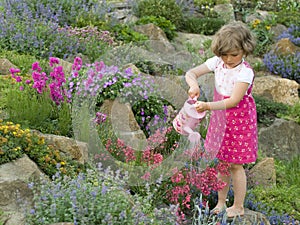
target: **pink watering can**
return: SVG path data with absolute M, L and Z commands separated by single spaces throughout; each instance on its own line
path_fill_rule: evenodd
M 183 135 L 188 135 L 189 142 L 190 141 L 194 143 L 198 143 L 200 140 L 200 136 L 199 132 L 195 132 L 194 130 L 199 124 L 206 114 L 206 112 L 199 113 L 196 109 L 195 104 L 197 101 L 196 99 L 189 98 L 184 104 L 183 108 L 181 109 L 173 121 L 173 126 L 177 132 Z

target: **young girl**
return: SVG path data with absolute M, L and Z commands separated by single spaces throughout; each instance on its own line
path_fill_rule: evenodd
M 257 157 L 257 150 L 258 146 L 257 135 L 257 127 L 256 106 L 251 93 L 254 77 L 254 73 L 251 67 L 243 58 L 254 51 L 255 44 L 255 40 L 249 29 L 241 22 L 232 22 L 224 26 L 216 33 L 211 46 L 213 52 L 215 56 L 209 59 L 204 63 L 188 71 L 185 76 L 187 82 L 190 87 L 188 93 L 191 98 L 199 97 L 200 91 L 197 80 L 198 77 L 205 74 L 213 71 L 215 80 L 214 94 L 214 98 L 213 102 L 207 102 L 197 101 L 196 106 L 197 111 L 200 112 L 211 110 L 212 111 L 204 148 L 209 156 L 218 158 L 220 162 L 228 162 L 230 175 L 219 174 L 219 177 L 227 184 L 225 188 L 218 192 L 218 202 L 216 206 L 213 210 L 213 213 L 217 214 L 226 209 L 227 217 L 244 216 L 244 201 L 246 193 L 246 176 L 243 164 L 255 162 Z M 234 193 L 234 202 L 231 207 L 226 208 L 226 200 L 231 179 Z

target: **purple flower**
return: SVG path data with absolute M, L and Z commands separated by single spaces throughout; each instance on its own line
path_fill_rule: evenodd
M 53 67 L 55 63 L 56 64 L 59 64 L 59 59 L 54 57 L 50 57 L 49 62 L 50 67 Z
M 39 67 L 39 62 L 34 62 L 32 65 L 32 70 L 35 71 L 40 72 L 42 70 L 40 66 Z
M 16 68 L 10 68 L 10 73 L 13 75 L 17 74 L 15 73 L 20 73 L 21 72 L 20 69 Z

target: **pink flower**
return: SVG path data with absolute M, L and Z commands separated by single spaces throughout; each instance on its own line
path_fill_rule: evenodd
M 34 62 L 32 65 L 32 70 L 35 71 L 40 72 L 42 70 L 40 66 L 39 67 L 39 62 Z
M 146 172 L 141 178 L 144 180 L 149 180 L 149 179 L 151 176 L 150 172 Z
M 18 83 L 22 81 L 22 77 L 18 76 L 15 77 L 16 82 L 18 82 Z
M 10 68 L 10 73 L 13 75 L 17 74 L 15 73 L 20 73 L 21 72 L 20 69 L 16 68 Z
M 50 67 L 53 67 L 55 63 L 56 64 L 59 64 L 59 59 L 54 57 L 50 57 L 49 62 Z

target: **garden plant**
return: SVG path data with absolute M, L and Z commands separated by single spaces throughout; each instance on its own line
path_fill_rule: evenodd
M 214 216 L 209 213 L 216 202 L 216 192 L 225 185 L 217 178 L 217 172 L 226 172 L 226 165 L 214 160 L 205 162 L 202 142 L 195 148 L 189 144 L 186 137 L 181 136 L 172 129 L 172 121 L 177 111 L 171 99 L 164 98 L 160 93 L 159 86 L 152 77 L 135 71 L 132 67 L 116 64 L 106 59 L 106 53 L 123 46 L 139 45 L 148 38 L 132 29 L 136 25 L 153 23 L 164 31 L 170 41 L 174 40 L 177 31 L 212 35 L 224 22 L 213 10 L 214 5 L 223 3 L 223 1 L 176 1 L 144 0 L 127 2 L 133 10 L 133 14 L 139 18 L 136 22 L 120 23 L 111 12 L 111 2 L 90 0 L 48 1 L 11 0 L 0 2 L 0 56 L 9 59 L 15 66 L 10 69 L 10 76 L 0 77 L 0 164 L 8 163 L 25 155 L 32 159 L 51 180 L 30 181 L 28 184 L 34 193 L 40 193 L 34 196 L 34 207 L 27 206 L 26 219 L 27 224 L 45 224 L 63 222 L 72 222 L 76 224 L 178 224 L 186 222 L 192 224 L 227 224 L 226 215 Z M 299 157 L 286 164 L 276 160 L 276 171 L 279 185 L 265 190 L 259 186 L 248 190 L 246 208 L 264 213 L 272 224 L 295 224 L 300 218 L 300 207 L 297 198 L 299 179 L 296 175 L 300 168 Z M 269 50 L 275 40 L 270 28 L 283 20 L 288 29 L 277 38 L 288 38 L 299 47 L 300 29 L 299 23 L 286 15 L 289 10 L 299 14 L 299 3 L 289 0 L 290 5 L 278 0 L 278 7 L 274 7 L 272 16 L 263 21 L 255 20 L 248 24 L 259 40 L 255 55 L 263 58 L 264 68 L 274 74 L 299 82 L 299 55 L 295 54 L 288 57 L 282 57 Z M 102 110 L 107 101 L 130 105 L 136 121 L 147 139 L 137 150 L 115 132 L 115 120 Z M 65 136 L 89 143 L 94 142 L 89 135 L 94 131 L 99 141 L 99 149 L 90 152 L 90 161 L 85 164 L 80 164 L 45 143 L 44 139 L 39 136 L 39 132 Z M 258 119 L 261 126 L 269 126 L 275 118 L 280 117 L 300 123 L 299 113 L 300 109 L 299 104 L 289 106 L 268 101 L 256 96 Z M 210 53 L 208 41 L 204 49 L 196 50 L 187 46 L 196 60 L 205 60 Z M 250 13 L 253 8 L 247 8 L 237 1 L 233 1 L 238 12 Z M 203 142 L 207 126 L 204 120 L 199 129 Z M 62 64 L 64 60 L 72 63 L 72 68 L 67 70 Z M 193 17 L 193 12 L 201 12 L 206 18 Z M 140 70 L 149 65 L 145 62 L 138 64 Z M 174 74 L 182 72 L 181 68 L 174 68 Z M 256 2 L 257 9 L 262 6 Z M 285 203 L 288 198 L 290 204 Z

